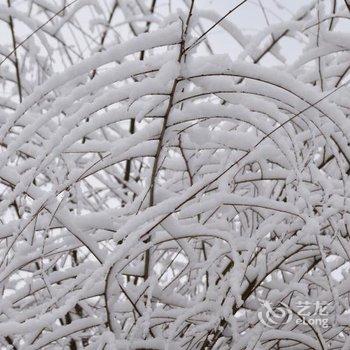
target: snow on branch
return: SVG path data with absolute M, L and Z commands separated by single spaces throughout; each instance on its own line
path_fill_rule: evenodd
M 0 347 L 4 349 L 278 349 L 349 349 L 350 340 L 350 233 L 349 177 L 350 171 L 349 10 L 348 3 L 334 0 L 307 1 L 304 7 L 292 1 L 245 1 L 205 6 L 204 1 L 82 0 L 63 2 L 6 0 L 0 6 L 0 79 L 0 287 Z M 247 13 L 258 21 L 256 31 L 247 29 Z

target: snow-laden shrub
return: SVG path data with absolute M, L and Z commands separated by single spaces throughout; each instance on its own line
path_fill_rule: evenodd
M 345 1 L 311 1 L 287 20 L 269 21 L 269 8 L 252 7 L 266 16 L 266 28 L 250 36 L 230 19 L 233 13 L 236 17 L 248 2 L 235 3 L 224 17 L 194 1 L 151 2 L 142 0 L 53 2 L 9 0 L 0 5 L 1 34 L 0 57 L 1 94 L 0 98 L 1 260 L 0 340 L 3 348 L 26 349 L 238 349 L 349 349 L 349 324 L 349 243 L 350 97 L 346 83 L 350 65 L 349 4 Z M 206 37 L 221 27 L 241 49 L 232 55 L 230 43 L 224 43 L 225 54 L 216 54 Z M 294 61 L 286 60 L 283 49 L 291 39 L 302 51 Z

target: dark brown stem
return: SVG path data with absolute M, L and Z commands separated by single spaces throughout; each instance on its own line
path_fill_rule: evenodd
M 19 64 L 16 48 L 16 42 L 14 24 L 12 16 L 10 14 L 9 19 L 9 25 L 10 27 L 12 40 L 14 57 L 14 62 L 16 73 L 17 85 L 19 97 L 19 101 L 21 104 L 22 100 L 22 89 Z M 8 7 L 11 8 L 11 0 L 7 0 Z

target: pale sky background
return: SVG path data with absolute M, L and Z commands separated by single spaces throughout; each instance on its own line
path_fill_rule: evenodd
M 228 16 L 227 20 L 232 21 L 244 34 L 253 36 L 263 29 L 267 26 L 265 16 L 266 15 L 270 24 L 282 23 L 284 21 L 291 19 L 298 9 L 313 2 L 313 0 L 249 0 Z M 222 53 L 229 54 L 234 60 L 242 51 L 242 47 L 228 34 L 218 25 L 208 35 L 209 41 L 215 53 Z M 222 16 L 243 0 L 196 0 L 195 5 L 200 8 L 214 10 Z M 284 37 L 279 43 L 283 55 L 287 58 L 287 62 L 291 63 L 300 55 L 301 45 L 294 39 Z M 190 0 L 157 0 L 157 8 L 165 7 L 168 11 L 169 1 L 174 12 L 178 6 L 184 8 L 184 2 Z M 87 28 L 91 28 L 91 8 L 86 7 L 78 14 L 79 22 L 83 22 Z M 83 40 L 78 39 L 78 42 L 71 43 L 80 47 L 84 55 L 90 55 L 91 46 Z M 63 7 L 63 0 L 36 0 L 41 1 L 57 9 Z M 280 63 L 267 54 L 260 63 L 267 65 L 275 65 Z M 16 5 L 18 10 L 28 9 L 28 0 L 17 0 Z M 97 4 L 104 6 L 110 7 L 113 1 L 97 0 L 91 0 L 90 4 Z M 48 18 L 43 17 L 37 11 L 32 14 L 32 19 L 36 20 L 41 23 Z M 16 21 L 16 26 L 23 26 L 23 38 L 33 31 L 22 25 L 20 21 Z M 203 19 L 201 21 L 205 29 L 214 23 Z M 67 32 L 67 37 L 73 41 L 71 34 L 68 29 L 64 28 Z M 33 36 L 33 39 L 40 45 L 37 36 Z M 4 36 L 5 40 L 10 37 L 9 32 Z M 93 36 L 99 37 L 98 32 L 94 31 Z M 40 51 L 44 56 L 48 54 L 43 50 Z M 98 31 L 100 32 L 103 27 L 99 25 Z M 55 67 L 60 70 L 60 63 Z M 118 33 L 121 27 L 115 28 Z M 262 9 L 262 5 L 265 10 L 265 14 Z M 0 32 L 2 32 L 2 27 L 0 27 Z
M 254 35 L 260 30 L 266 27 L 267 25 L 261 5 L 265 8 L 267 18 L 271 24 L 280 23 L 282 19 L 287 20 L 302 7 L 314 1 L 311 0 L 259 0 L 249 0 L 227 18 L 231 21 L 246 34 Z M 229 47 L 234 44 L 232 37 L 228 36 L 222 28 L 216 27 L 210 35 L 210 42 L 217 52 L 228 53 L 235 58 L 234 51 L 240 47 Z M 231 0 L 199 0 L 197 4 L 206 8 L 215 10 L 222 15 L 224 15 L 241 1 Z M 293 61 L 300 52 L 300 46 L 292 39 L 283 39 L 282 47 L 283 53 Z M 278 8 L 277 3 L 286 8 L 285 10 Z

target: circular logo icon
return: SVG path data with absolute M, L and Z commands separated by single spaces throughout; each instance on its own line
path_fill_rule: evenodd
M 263 306 L 263 310 L 258 312 L 258 318 L 264 325 L 268 327 L 273 328 L 277 325 L 286 324 L 292 320 L 293 314 L 292 310 L 288 306 L 286 303 L 280 302 L 278 307 L 273 307 L 269 301 L 265 300 L 259 300 Z

